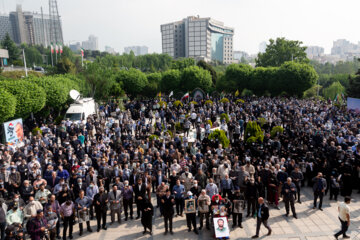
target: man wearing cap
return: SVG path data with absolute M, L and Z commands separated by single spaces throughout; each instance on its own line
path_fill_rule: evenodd
M 196 225 L 196 212 L 192 213 L 186 213 L 186 217 L 188 229 L 188 232 L 192 231 L 191 230 L 191 226 L 193 226 L 194 232 L 195 234 L 199 234 L 198 233 Z M 191 191 L 188 191 L 187 194 L 187 198 L 185 199 L 193 199 L 193 195 Z M 195 206 L 194 207 L 195 209 Z
M 27 223 L 26 227 L 29 234 L 32 240 L 40 240 L 44 237 L 48 222 L 47 224 L 47 221 L 45 217 L 44 218 L 43 210 L 37 210 L 37 214 L 35 218 L 33 218 Z
M 99 193 L 97 193 L 94 197 L 93 201 L 93 205 L 95 206 L 96 217 L 97 221 L 97 230 L 99 233 L 101 226 L 101 218 L 102 220 L 102 229 L 107 230 L 106 221 L 106 216 L 108 208 L 107 204 L 108 202 L 108 194 L 106 194 L 103 186 L 102 186 L 100 187 L 99 188 Z

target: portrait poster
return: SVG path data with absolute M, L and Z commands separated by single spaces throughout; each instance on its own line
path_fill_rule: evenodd
M 220 217 L 221 216 L 226 216 L 227 215 L 226 206 L 224 205 L 220 205 L 219 210 Z
M 194 213 L 196 212 L 195 199 L 186 199 L 185 202 L 185 213 Z
M 22 144 L 24 139 L 24 135 L 23 124 L 22 119 L 14 119 L 16 120 L 9 121 L 4 123 L 5 139 L 7 144 L 10 145 L 18 145 Z
M 214 226 L 216 238 L 228 238 L 230 234 L 227 218 L 225 217 L 218 217 L 213 219 L 214 223 Z
M 209 212 L 209 205 L 208 207 L 207 202 L 204 198 L 204 200 L 199 200 L 198 204 L 199 203 L 198 209 L 200 213 L 205 213 Z
M 213 208 L 212 211 L 214 215 L 219 215 L 220 214 L 220 210 L 219 205 L 213 205 L 212 208 Z
M 244 205 L 244 200 L 233 200 L 233 204 L 234 204 L 233 208 L 233 212 L 236 213 L 243 213 Z

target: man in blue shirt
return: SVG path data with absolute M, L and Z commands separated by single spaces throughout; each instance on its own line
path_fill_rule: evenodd
M 173 188 L 173 193 L 175 196 L 176 209 L 177 215 L 183 216 L 184 200 L 184 195 L 185 189 L 183 185 L 181 183 L 180 185 L 180 180 L 178 180 L 177 179 L 176 184 Z

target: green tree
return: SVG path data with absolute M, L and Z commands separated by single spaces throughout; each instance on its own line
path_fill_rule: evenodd
M 259 53 L 256 62 L 256 66 L 268 67 L 269 66 L 280 66 L 284 63 L 288 61 L 294 61 L 299 62 L 308 63 L 309 61 L 305 52 L 306 48 L 301 46 L 302 42 L 298 41 L 288 40 L 284 38 L 277 38 L 276 40 L 270 39 L 270 43 L 267 45 L 265 53 Z
M 225 87 L 226 85 L 225 91 L 233 92 L 237 90 L 241 91 L 245 88 L 250 88 L 250 82 L 253 69 L 254 70 L 250 65 L 242 64 L 230 64 L 226 69 L 225 76 L 226 82 Z
M 184 69 L 183 70 L 181 76 L 181 89 L 184 91 L 191 91 L 195 89 L 196 88 L 200 88 L 206 92 L 208 92 L 212 86 L 212 80 L 210 72 L 201 68 L 197 66 L 191 66 Z
M 74 64 L 70 59 L 66 57 L 62 57 L 58 62 L 56 65 L 56 73 L 59 74 L 64 74 L 68 73 L 70 74 L 74 74 L 76 73 L 76 69 Z
M 22 44 L 22 48 L 24 48 L 26 58 L 26 62 L 28 67 L 40 65 L 44 64 L 43 63 L 43 59 L 41 54 L 39 50 L 35 47 L 31 46 L 27 46 L 26 44 Z
M 160 88 L 162 92 L 169 93 L 172 91 L 177 92 L 180 90 L 181 72 L 177 69 L 172 69 L 162 73 L 162 78 L 160 86 L 162 86 Z
M 308 64 L 295 62 L 287 62 L 282 64 L 278 71 L 280 81 L 277 87 L 280 90 L 284 91 L 291 96 L 295 96 L 302 97 L 304 91 L 312 87 L 316 83 L 318 76 L 316 72 L 313 67 Z
M 213 86 L 215 86 L 217 81 L 217 73 L 213 67 L 209 64 L 204 61 L 205 60 L 200 60 L 199 62 L 198 60 L 197 66 L 202 68 L 210 72 L 210 73 L 212 77 Z
M 49 76 L 41 78 L 37 78 L 33 77 L 27 81 L 32 82 L 40 86 L 45 90 L 46 96 L 46 104 L 49 108 L 58 109 L 59 109 L 65 104 L 69 97 L 69 90 L 66 86 L 66 85 L 62 80 L 61 78 L 64 78 L 63 74 L 61 77 L 57 77 Z
M 20 53 L 20 49 L 16 46 L 15 42 L 11 39 L 9 34 L 7 33 L 2 42 L 1 41 L 1 46 L 4 48 L 8 50 L 9 54 L 9 64 L 13 64 L 14 62 L 15 61 L 19 59 Z
M 141 95 L 151 98 L 155 97 L 156 95 L 160 90 L 161 78 L 162 78 L 161 73 L 157 73 L 159 72 L 155 73 L 151 73 L 147 75 L 148 82 L 146 86 L 145 86 Z
M 147 85 L 148 81 L 145 74 L 139 70 L 132 68 L 129 70 L 122 70 L 118 73 L 117 78 L 117 82 L 122 82 L 124 87 L 125 92 L 131 96 L 131 97 L 135 97 L 142 92 L 143 88 Z
M 42 88 L 36 84 L 29 82 L 26 80 L 5 80 L 0 82 L 0 89 L 4 89 L 11 94 L 16 97 L 16 109 L 14 117 L 21 117 L 25 118 L 29 116 L 31 112 L 32 113 L 38 112 L 45 106 L 46 100 L 46 94 L 43 88 Z
M 116 76 L 110 67 L 104 67 L 99 64 L 95 62 L 87 64 L 86 68 L 83 74 L 87 83 L 89 87 L 89 92 L 90 96 L 95 98 L 97 100 L 105 100 L 109 97 L 110 97 L 112 87 L 114 87 L 118 88 L 120 86 L 118 85 L 115 86 L 115 78 Z
M 355 76 L 356 77 L 350 77 L 349 75 L 349 88 L 347 90 L 347 95 L 350 97 L 356 98 L 360 98 L 360 68 L 359 70 Z
M 304 94 L 304 98 L 311 98 L 316 97 L 319 92 L 321 91 L 322 87 L 321 85 L 315 85 L 305 91 Z
M 0 103 L 1 101 L 0 108 L 0 123 L 2 123 L 11 118 L 15 115 L 16 103 L 16 97 L 15 97 L 4 89 L 0 88 Z
M 182 70 L 188 67 L 196 65 L 195 64 L 195 60 L 192 58 L 180 58 L 176 60 L 173 60 L 171 64 L 171 69 L 175 69 Z
M 340 82 L 334 82 L 327 88 L 323 90 L 323 92 L 325 99 L 329 99 L 334 100 L 337 94 L 341 94 L 345 92 L 345 88 L 342 86 Z

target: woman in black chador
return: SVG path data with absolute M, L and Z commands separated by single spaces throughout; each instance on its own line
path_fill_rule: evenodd
M 146 198 L 142 207 L 142 209 L 141 222 L 144 228 L 144 230 L 143 234 L 147 233 L 146 232 L 147 227 L 149 230 L 150 235 L 152 235 L 152 224 L 153 210 L 153 206 L 150 201 Z

